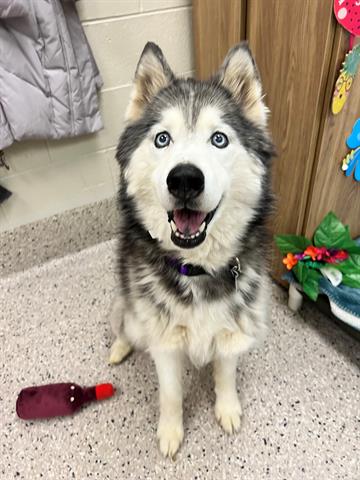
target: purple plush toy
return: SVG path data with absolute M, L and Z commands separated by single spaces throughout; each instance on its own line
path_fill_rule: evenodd
M 21 390 L 16 403 L 16 412 L 19 417 L 26 420 L 32 419 L 47 418 L 59 416 L 71 415 L 84 404 L 93 401 L 105 399 L 114 395 L 115 390 L 112 384 L 107 383 L 89 387 L 81 387 L 73 383 L 59 383 L 40 386 L 30 387 Z

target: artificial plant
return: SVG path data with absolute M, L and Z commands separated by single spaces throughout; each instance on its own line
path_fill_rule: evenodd
M 351 237 L 348 225 L 344 226 L 334 213 L 330 212 L 325 217 L 317 228 L 311 240 L 304 236 L 290 235 L 279 235 L 275 236 L 275 241 L 279 249 L 284 256 L 283 263 L 286 265 L 287 269 L 292 271 L 305 292 L 312 300 L 316 300 L 319 292 L 319 281 L 326 272 L 326 269 L 336 269 L 341 272 L 343 284 L 354 288 L 360 288 L 360 246 Z

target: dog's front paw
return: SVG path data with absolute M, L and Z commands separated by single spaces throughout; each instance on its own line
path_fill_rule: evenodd
M 241 418 L 242 412 L 241 405 L 239 399 L 236 397 L 230 400 L 228 399 L 217 399 L 215 406 L 215 415 L 217 420 L 221 426 L 228 434 L 232 434 L 240 430 L 241 422 Z
M 184 436 L 183 426 L 181 421 L 177 422 L 173 420 L 160 420 L 158 427 L 157 434 L 159 441 L 159 445 L 161 453 L 166 457 L 169 457 L 173 459 L 181 444 Z
M 109 363 L 112 364 L 117 364 L 119 363 L 131 352 L 132 348 L 130 344 L 124 339 L 122 337 L 118 337 L 114 342 L 111 348 L 111 351 L 109 359 Z

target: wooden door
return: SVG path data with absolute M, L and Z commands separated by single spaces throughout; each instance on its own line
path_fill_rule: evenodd
M 303 233 L 307 217 L 309 192 L 318 187 L 312 182 L 314 165 L 320 129 L 323 125 L 322 116 L 328 97 L 329 73 L 337 24 L 332 11 L 333 0 L 194 0 L 194 34 L 198 76 L 202 78 L 216 70 L 230 46 L 244 37 L 248 40 L 258 66 L 266 95 L 265 100 L 271 111 L 270 127 L 278 155 L 274 162 L 273 184 L 277 199 L 277 210 L 271 225 L 272 233 Z M 283 272 L 280 253 L 273 247 L 272 274 L 279 281 Z
M 277 210 L 272 226 L 273 233 L 286 233 L 301 234 L 303 230 L 313 167 L 324 105 L 326 89 L 335 33 L 336 25 L 332 10 L 333 0 L 248 0 L 247 5 L 247 21 L 246 34 L 260 71 L 266 96 L 265 100 L 271 111 L 270 126 L 278 156 L 274 161 L 273 180 L 274 189 L 277 197 Z M 272 272 L 274 277 L 279 280 L 283 272 L 283 267 L 280 254 L 273 247 Z
M 193 24 L 196 64 L 196 74 L 198 79 L 205 79 L 210 77 L 218 68 L 221 64 L 227 52 L 231 46 L 245 39 L 245 26 L 246 0 L 193 0 Z

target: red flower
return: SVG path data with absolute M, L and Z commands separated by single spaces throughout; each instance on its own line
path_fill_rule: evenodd
M 315 258 L 319 261 L 324 260 L 322 261 L 327 261 L 327 260 L 330 256 L 330 252 L 328 251 L 326 247 L 320 247 L 316 248 L 317 252 L 317 257 Z
M 327 264 L 328 263 L 333 264 L 337 262 L 336 258 L 332 257 L 330 257 L 324 260 Z
M 332 257 L 334 260 L 340 262 L 346 260 L 349 256 L 348 252 L 344 250 L 340 250 L 336 252 Z
M 304 252 L 305 256 L 310 256 L 313 261 L 315 261 L 317 257 L 318 251 L 318 249 L 316 247 L 312 246 L 308 246 Z

